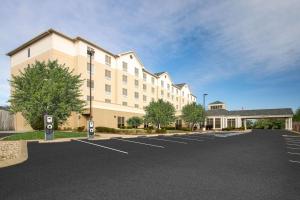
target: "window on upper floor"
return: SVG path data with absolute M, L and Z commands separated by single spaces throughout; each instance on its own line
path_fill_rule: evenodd
M 170 98 L 170 93 L 167 93 L 167 97 Z
M 139 85 L 139 81 L 137 80 L 135 80 L 135 87 L 138 87 Z
M 146 102 L 147 100 L 147 96 L 145 95 L 143 95 L 143 101 Z
M 122 102 L 122 103 L 123 106 L 127 106 L 128 105 L 127 102 Z
M 147 89 L 147 85 L 145 84 L 143 84 L 143 90 L 146 91 Z
M 126 96 L 127 98 L 127 89 L 123 88 L 122 91 L 123 96 Z
M 151 77 L 151 81 L 153 85 L 155 84 L 155 80 L 154 77 Z
M 167 84 L 167 89 L 170 90 L 170 84 Z
M 128 64 L 126 62 L 122 62 L 122 69 L 125 73 L 126 72 L 128 71 Z
M 127 77 L 128 76 L 124 75 L 123 74 L 122 79 L 123 84 L 127 84 Z
M 88 87 L 94 88 L 94 80 L 90 81 L 90 79 L 87 79 L 87 87 L 90 88 Z
M 153 86 L 151 89 L 152 93 L 155 93 L 155 88 Z
M 164 87 L 164 82 L 165 81 L 161 80 L 161 87 Z
M 164 92 L 165 91 L 161 90 L 161 96 L 164 96 Z
M 111 56 L 105 55 L 105 64 L 109 66 L 111 66 Z
M 184 96 L 184 91 L 182 91 L 182 96 Z
M 151 101 L 155 101 L 155 100 L 152 96 Z
M 139 105 L 138 104 L 134 104 L 135 109 L 136 108 L 139 108 Z
M 134 96 L 137 100 L 139 98 L 139 94 L 140 93 L 136 92 L 135 91 Z
M 30 48 L 27 49 L 27 53 L 28 59 L 31 55 Z
M 89 75 L 90 71 L 90 67 L 92 69 L 91 73 L 94 74 L 94 65 L 93 63 L 91 67 L 89 61 L 87 64 L 87 71 Z
M 109 80 L 111 80 L 111 71 L 109 70 L 105 70 L 105 78 Z
M 137 68 L 135 68 L 135 76 L 139 76 L 139 69 Z
M 106 94 L 111 94 L 111 85 L 105 84 L 105 90 Z
M 88 94 L 86 97 L 87 102 L 88 101 L 90 101 L 90 96 Z M 93 95 L 91 100 L 94 100 L 94 96 Z

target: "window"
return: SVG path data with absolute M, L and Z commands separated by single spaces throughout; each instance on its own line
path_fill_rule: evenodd
M 165 91 L 161 90 L 161 96 L 164 96 L 164 92 Z
M 167 89 L 170 90 L 170 84 L 167 84 Z
M 235 128 L 235 119 L 227 119 L 227 127 L 230 128 Z
M 151 89 L 152 93 L 155 93 L 155 88 L 153 86 Z
M 127 77 L 128 76 L 124 75 L 122 77 L 123 84 L 127 84 Z
M 90 88 L 88 87 L 94 88 L 94 80 L 90 81 L 90 79 L 87 79 L 87 87 Z
M 170 98 L 170 93 L 167 93 L 167 97 Z
M 143 73 L 143 80 L 146 81 L 147 79 L 147 77 L 146 73 Z
M 182 91 L 182 96 L 184 96 L 184 91 Z
M 176 101 L 178 102 L 178 97 L 176 97 Z
M 90 63 L 87 63 L 87 72 L 90 73 L 90 68 L 92 69 L 91 73 L 94 74 L 94 67 L 93 63 L 91 67 L 90 67 Z
M 111 71 L 109 70 L 105 70 L 105 78 L 109 80 L 111 79 Z
M 105 99 L 105 103 L 111 103 L 111 100 L 109 99 Z
M 152 96 L 151 101 L 155 101 L 155 100 Z
M 215 128 L 221 128 L 221 118 L 215 118 Z
M 178 105 L 176 105 L 176 109 L 178 110 Z
M 118 120 L 117 127 L 119 128 L 123 128 L 125 125 L 125 117 L 122 117 L 118 116 L 117 120 L 118 118 L 117 122 Z
M 105 90 L 106 94 L 111 94 L 111 85 L 105 84 Z
M 139 98 L 139 94 L 140 93 L 136 92 L 135 91 L 134 96 L 137 100 Z
M 128 105 L 127 102 L 122 102 L 122 103 L 123 106 L 127 106 Z
M 172 93 L 174 93 L 174 88 L 172 86 Z
M 105 64 L 109 66 L 111 66 L 111 57 L 107 55 L 105 55 Z
M 136 108 L 139 108 L 139 105 L 138 104 L 134 104 L 135 109 Z
M 161 87 L 164 87 L 164 82 L 165 81 L 161 80 Z
M 154 86 L 155 81 L 154 77 L 152 77 L 151 80 L 151 81 Z
M 28 48 L 27 51 L 27 56 L 30 57 L 31 56 L 30 52 L 30 48 Z
M 86 100 L 89 101 L 90 101 L 90 96 L 88 94 Z M 94 96 L 92 96 L 92 100 L 94 100 Z
M 127 72 L 128 70 L 128 64 L 126 62 L 122 62 L 122 68 L 124 72 Z
M 138 87 L 139 85 L 139 81 L 137 80 L 135 80 L 135 87 Z
M 212 129 L 213 125 L 213 118 L 208 118 L 207 121 L 207 126 L 211 127 Z
M 143 84 L 143 90 L 146 91 L 147 89 L 147 88 L 146 84 Z
M 147 100 L 147 96 L 145 95 L 143 95 L 143 101 L 146 102 Z
M 176 89 L 176 93 L 178 96 L 178 89 Z
M 171 98 L 172 98 L 173 101 L 174 99 L 174 95 L 173 94 Z
M 127 98 L 127 89 L 123 88 L 122 91 L 123 96 L 126 96 Z
M 137 68 L 135 68 L 135 76 L 139 76 L 139 69 Z

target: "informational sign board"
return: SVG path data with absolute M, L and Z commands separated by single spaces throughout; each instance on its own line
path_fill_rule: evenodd
M 94 122 L 91 120 L 88 121 L 88 126 L 86 127 L 88 127 L 87 131 L 87 135 L 88 139 L 93 139 L 94 137 Z
M 54 123 L 53 116 L 51 115 L 44 115 L 44 119 L 45 133 L 45 140 L 53 140 L 54 138 Z

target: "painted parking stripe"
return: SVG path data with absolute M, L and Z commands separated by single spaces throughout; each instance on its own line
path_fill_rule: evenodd
M 296 163 L 300 164 L 300 161 L 290 160 L 289 161 L 289 162 Z
M 185 135 L 193 138 L 207 139 L 211 139 L 211 140 L 215 139 L 215 137 L 211 137 L 198 135 Z
M 92 145 L 107 149 L 118 152 L 126 154 L 127 154 L 129 153 L 121 150 L 120 150 L 105 146 L 89 142 L 77 139 L 72 139 L 75 141 L 76 141 Z
M 174 140 L 163 139 L 157 138 L 148 138 L 146 139 L 154 140 L 163 141 L 176 143 L 187 144 L 189 143 Z
M 292 152 L 287 152 L 288 154 L 295 155 L 300 155 L 300 153 Z
M 299 138 L 300 136 L 288 135 L 281 135 L 284 137 L 292 137 Z
M 112 139 L 117 140 L 127 142 L 139 144 L 149 146 L 161 148 L 165 148 L 162 146 L 152 144 L 139 142 L 131 140 L 125 139 L 127 140 L 118 138 L 114 138 Z
M 292 144 L 288 143 L 286 144 L 292 146 L 296 146 L 300 147 L 300 145 L 296 144 Z
M 200 140 L 192 138 L 187 138 L 175 136 L 175 138 L 183 139 L 184 140 L 197 141 L 203 141 L 205 140 Z
M 289 141 L 300 142 L 300 140 L 296 139 L 286 139 L 284 140 Z
M 296 150 L 300 150 L 300 148 L 294 147 L 287 147 L 285 148 Z

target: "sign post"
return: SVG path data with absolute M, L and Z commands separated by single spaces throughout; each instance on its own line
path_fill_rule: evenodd
M 88 140 L 89 139 L 93 139 L 94 137 L 94 122 L 91 120 L 88 121 L 88 125 L 87 128 L 88 126 L 87 135 Z
M 51 115 L 44 115 L 44 119 L 45 133 L 45 140 L 53 140 L 54 138 L 54 125 L 53 116 Z

